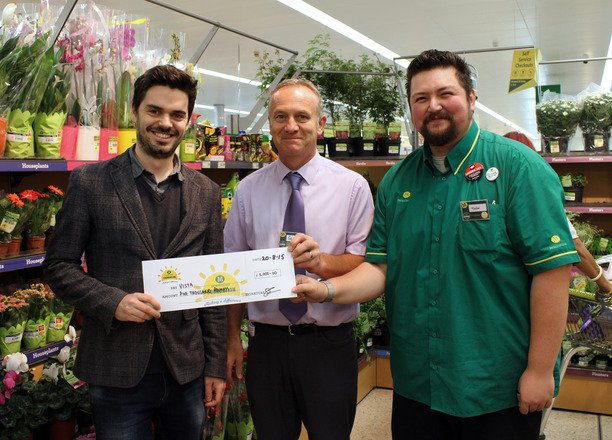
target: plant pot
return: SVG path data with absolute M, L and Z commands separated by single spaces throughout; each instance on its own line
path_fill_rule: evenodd
M 22 347 L 27 350 L 31 350 L 42 347 L 46 344 L 49 317 L 47 315 L 46 317 L 26 320 L 22 343 Z
M 9 244 L 6 256 L 8 258 L 13 257 L 19 254 L 21 249 L 22 238 L 13 238 Z
M 583 187 L 564 187 L 563 190 L 564 190 L 565 200 L 568 203 L 582 203 L 583 193 Z
M 599 153 L 606 153 L 610 150 L 610 146 L 609 142 L 610 138 L 610 133 L 609 131 L 606 133 L 597 133 L 585 134 L 583 135 L 585 150 L 586 152 Z
M 46 237 L 43 233 L 42 235 L 27 236 L 25 240 L 25 244 L 26 250 L 37 251 L 41 252 L 44 250 Z
M 366 156 L 374 156 L 374 139 L 365 139 L 362 137 L 349 138 L 349 144 L 351 148 L 352 155 L 361 157 Z
M 66 160 L 75 160 L 76 154 L 76 150 L 78 134 L 78 126 L 74 125 L 64 125 L 62 129 L 62 138 L 60 146 L 60 156 Z
M 553 155 L 567 154 L 569 151 L 569 136 L 555 137 L 542 136 L 542 150 L 544 154 Z
M 70 440 L 74 438 L 77 430 L 77 420 L 76 416 L 72 416 L 66 420 L 61 421 L 59 420 L 52 420 L 47 423 L 47 440 Z
M 100 133 L 100 142 L 99 161 L 107 160 L 116 156 L 118 152 L 118 130 L 116 129 L 101 128 Z
M 21 345 L 25 328 L 25 318 L 23 321 L 11 324 L 12 323 L 5 323 L 0 328 L 0 354 L 3 358 L 6 355 L 19 352 Z
M 0 259 L 2 259 L 6 258 L 7 253 L 10 242 L 0 242 Z
M 62 140 L 62 128 L 66 118 L 66 114 L 62 112 L 57 112 L 52 114 L 38 113 L 34 120 L 35 150 L 35 157 L 45 159 L 60 159 L 60 148 Z
M 327 144 L 329 157 L 349 157 L 350 153 L 349 152 L 348 139 L 329 138 Z
M 4 117 L 0 117 L 0 157 L 4 156 L 5 147 L 6 143 L 6 133 L 7 119 Z
M 79 126 L 76 151 L 76 160 L 89 161 L 99 161 L 100 131 L 99 127 L 88 126 Z
M 121 154 L 128 150 L 136 141 L 136 129 L 119 129 L 118 136 L 118 154 Z
M 7 158 L 21 159 L 34 157 L 34 148 L 33 125 L 35 114 L 27 110 L 13 109 L 8 115 L 6 146 L 5 154 Z
M 395 140 L 385 137 L 383 138 L 379 138 L 375 140 L 375 156 L 399 156 L 401 141 L 400 139 Z

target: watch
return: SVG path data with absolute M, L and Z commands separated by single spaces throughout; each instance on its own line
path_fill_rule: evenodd
M 319 281 L 326 285 L 327 289 L 327 297 L 322 301 L 319 302 L 321 303 L 328 302 L 332 302 L 334 298 L 335 294 L 334 288 L 330 281 L 325 280 L 321 280 Z

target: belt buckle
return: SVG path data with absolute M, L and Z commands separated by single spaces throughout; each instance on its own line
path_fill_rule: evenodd
M 294 324 L 290 324 L 287 328 L 288 328 L 288 332 L 290 334 L 288 335 L 295 336 L 295 332 L 294 334 L 292 330 L 292 325 Z

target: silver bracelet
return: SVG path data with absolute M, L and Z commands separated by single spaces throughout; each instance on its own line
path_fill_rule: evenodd
M 328 302 L 332 302 L 334 298 L 335 294 L 334 288 L 330 281 L 324 280 L 320 280 L 320 282 L 326 285 L 327 289 L 327 297 L 322 301 L 319 302 L 321 303 Z

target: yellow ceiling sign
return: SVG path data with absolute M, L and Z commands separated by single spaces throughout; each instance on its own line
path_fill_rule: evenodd
M 520 49 L 514 51 L 511 69 L 508 93 L 511 93 L 537 86 L 538 80 L 538 65 L 541 59 L 540 51 L 536 48 L 532 49 Z

